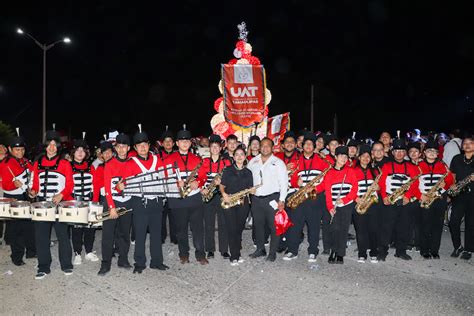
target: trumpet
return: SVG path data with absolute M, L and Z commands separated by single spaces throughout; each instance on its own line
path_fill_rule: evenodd
M 104 212 L 101 214 L 97 214 L 96 217 L 96 221 L 90 222 L 93 224 L 99 223 L 111 219 L 110 216 L 110 211 L 106 211 L 108 212 Z M 118 217 L 125 215 L 127 213 L 132 211 L 134 209 L 118 208 L 117 211 Z

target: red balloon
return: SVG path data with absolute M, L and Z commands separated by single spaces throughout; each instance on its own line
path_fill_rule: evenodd
M 214 104 L 214 108 L 216 112 L 219 112 L 219 108 L 220 104 L 223 100 L 223 97 L 219 97 L 219 98 L 215 100 Z

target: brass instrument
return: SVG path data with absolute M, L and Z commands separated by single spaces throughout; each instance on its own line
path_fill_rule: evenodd
M 180 192 L 181 198 L 186 198 L 192 191 L 192 190 L 190 186 L 191 182 L 195 181 L 198 172 L 203 162 L 203 160 L 202 159 L 199 163 L 192 171 L 188 176 L 183 186 L 184 187 L 180 187 Z
M 377 194 L 373 194 L 377 191 L 376 188 L 378 187 L 378 183 L 382 175 L 381 171 L 379 168 L 379 173 L 372 184 L 369 186 L 365 194 L 361 197 L 359 201 L 356 205 L 356 212 L 361 215 L 365 214 L 367 211 L 373 204 L 378 202 L 378 198 Z
M 391 194 L 388 197 L 390 205 L 394 205 L 398 200 L 402 199 L 404 194 L 408 191 L 410 187 L 422 174 L 421 169 L 418 167 L 420 171 L 418 175 L 411 179 L 406 183 L 402 185 Z
M 111 219 L 110 216 L 110 211 L 106 211 L 108 212 L 104 212 L 101 214 L 97 214 L 96 217 L 97 220 L 89 223 L 94 224 L 95 224 Z M 117 211 L 118 217 L 125 215 L 127 213 L 132 211 L 134 209 L 118 208 Z
M 223 170 L 215 176 L 213 180 L 207 188 L 207 194 L 202 194 L 202 198 L 203 202 L 207 203 L 207 202 L 211 201 L 217 191 L 217 185 L 215 180 L 221 178 L 224 170 Z
M 472 182 L 471 178 L 474 174 L 474 173 L 472 173 L 460 181 L 455 183 L 447 192 L 449 196 L 454 197 L 455 197 L 462 193 L 467 186 Z
M 430 190 L 425 194 L 428 200 L 424 201 L 420 201 L 420 206 L 423 208 L 428 209 L 435 201 L 441 197 L 441 195 L 439 192 L 440 187 L 444 180 L 447 176 L 448 174 L 448 170 L 446 170 L 446 172 Z
M 292 195 L 288 198 L 287 202 L 287 206 L 294 209 L 300 205 L 300 204 L 309 199 L 315 200 L 317 195 L 315 190 L 315 186 L 326 174 L 332 167 L 331 165 L 321 173 L 315 177 L 304 186 L 299 189 Z
M 221 206 L 223 209 L 227 209 L 231 208 L 235 206 L 241 205 L 244 203 L 244 199 L 247 195 L 247 198 L 251 192 L 252 191 L 263 185 L 259 183 L 259 185 L 246 189 L 243 190 L 233 194 L 230 194 L 229 197 L 230 201 L 228 202 L 224 201 L 224 198 L 221 198 Z

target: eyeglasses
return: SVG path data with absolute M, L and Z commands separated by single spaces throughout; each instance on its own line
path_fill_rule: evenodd
M 435 149 L 426 149 L 425 152 L 428 153 L 436 153 L 439 152 Z

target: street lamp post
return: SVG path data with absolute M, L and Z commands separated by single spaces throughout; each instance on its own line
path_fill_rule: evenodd
M 70 38 L 66 37 L 60 40 L 58 40 L 49 44 L 43 44 L 40 42 L 30 34 L 26 32 L 19 28 L 18 27 L 17 33 L 21 35 L 25 35 L 34 41 L 38 47 L 40 47 L 43 51 L 43 83 L 42 118 L 42 141 L 45 142 L 46 126 L 46 55 L 47 51 L 59 43 L 63 43 L 67 44 L 71 43 Z

